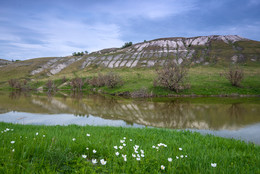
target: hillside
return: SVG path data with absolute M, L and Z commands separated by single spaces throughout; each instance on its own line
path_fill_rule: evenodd
M 235 35 L 230 35 L 222 36 L 215 35 L 211 36 L 203 36 L 187 38 L 180 37 L 166 38 L 158 39 L 135 44 L 129 47 L 123 49 L 117 48 L 104 49 L 84 56 L 78 56 L 58 57 L 34 59 L 18 62 L 1 68 L 2 72 L 18 71 L 20 72 L 26 70 L 26 72 L 21 74 L 33 75 L 42 74 L 50 76 L 60 73 L 67 68 L 75 70 L 75 69 L 80 70 L 93 66 L 99 66 L 109 68 L 120 68 L 125 67 L 129 68 L 152 67 L 156 67 L 164 65 L 166 61 L 171 59 L 180 65 L 185 59 L 189 59 L 194 64 L 204 65 L 213 64 L 229 65 L 231 63 L 242 63 L 253 64 L 260 61 L 260 42 L 251 40 Z
M 20 79 L 26 79 L 30 81 L 42 81 L 41 85 L 48 79 L 58 80 L 64 77 L 71 79 L 77 77 L 92 77 L 100 73 L 104 73 L 112 71 L 119 73 L 125 82 L 124 87 L 119 89 L 108 90 L 109 93 L 115 93 L 129 91 L 134 91 L 144 87 L 152 90 L 153 80 L 156 76 L 155 69 L 161 67 L 170 60 L 174 61 L 178 64 L 182 64 L 185 60 L 189 60 L 192 66 L 189 72 L 189 78 L 193 87 L 192 90 L 186 91 L 187 94 L 230 94 L 234 93 L 243 94 L 259 94 L 260 84 L 259 76 L 260 72 L 259 68 L 260 62 L 260 42 L 248 39 L 235 35 L 227 35 L 223 36 L 215 35 L 211 36 L 202 36 L 187 38 L 182 37 L 164 38 L 137 43 L 125 48 L 111 48 L 105 49 L 81 56 L 53 57 L 31 59 L 23 61 L 14 62 L 0 67 L 0 88 L 8 85 L 8 80 L 15 78 Z M 247 77 L 242 84 L 246 88 L 240 89 L 232 89 L 224 78 L 219 76 L 230 64 L 238 64 L 244 67 L 245 76 Z M 209 90 L 204 90 L 205 85 L 208 86 Z
M 0 67 L 5 66 L 11 63 L 12 63 L 12 62 L 8 60 L 0 59 Z

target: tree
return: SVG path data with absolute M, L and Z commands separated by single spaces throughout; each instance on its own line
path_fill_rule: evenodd
M 132 46 L 132 42 L 127 42 L 120 48 L 125 48 L 131 46 Z
M 224 73 L 225 78 L 229 80 L 232 85 L 233 86 L 240 87 L 240 84 L 243 78 L 244 78 L 244 74 L 242 68 L 241 68 L 237 66 L 234 66 L 230 67 L 228 71 Z
M 82 91 L 82 88 L 84 84 L 84 81 L 80 78 L 75 78 L 71 80 L 70 85 L 71 86 L 73 91 Z
M 157 77 L 154 82 L 154 86 L 159 86 L 164 87 L 176 92 L 177 94 L 180 90 L 188 88 L 190 86 L 185 84 L 185 80 L 187 75 L 187 63 L 183 63 L 180 65 L 178 65 L 174 62 L 172 61 L 168 63 L 160 70 L 157 70 Z
M 48 80 L 46 84 L 45 85 L 46 89 L 47 88 L 49 94 L 51 91 L 55 91 L 54 92 L 58 89 L 57 88 L 52 80 Z

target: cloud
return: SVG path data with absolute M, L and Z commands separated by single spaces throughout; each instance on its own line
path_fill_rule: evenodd
M 114 46 L 120 47 L 124 41 L 120 40 L 120 27 L 115 24 L 106 24 L 100 23 L 88 24 L 80 20 L 62 19 L 58 18 L 53 14 L 48 15 L 40 15 L 35 18 L 29 18 L 25 20 L 15 23 L 16 27 L 11 27 L 11 29 L 6 26 L 0 26 L 0 40 L 5 41 L 6 45 L 5 46 L 1 46 L 3 50 L 8 48 L 9 52 L 5 51 L 5 54 L 1 55 L 4 58 L 8 58 L 10 59 L 15 56 L 17 58 L 22 59 L 35 57 L 52 56 L 62 56 L 71 55 L 72 52 L 77 51 L 83 51 L 87 50 L 90 52 L 109 47 Z M 16 28 L 20 28 L 24 28 L 18 32 Z M 27 26 L 25 28 L 21 26 Z
M 118 1 L 107 1 L 110 3 L 104 4 L 95 4 L 92 9 L 94 10 L 98 10 L 99 12 L 108 14 L 114 16 L 125 18 L 137 18 L 135 17 L 147 18 L 153 20 L 162 18 L 170 16 L 182 14 L 186 12 L 196 8 L 196 4 L 192 1 L 182 0 L 183 1 L 171 0 L 158 1 L 153 0 L 131 1 L 122 1 L 116 0 Z

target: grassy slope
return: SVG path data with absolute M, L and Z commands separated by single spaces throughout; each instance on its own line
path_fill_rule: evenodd
M 189 72 L 188 77 L 188 81 L 191 85 L 191 89 L 186 90 L 181 92 L 181 94 L 214 95 L 227 94 L 231 94 L 235 93 L 240 94 L 253 94 L 260 95 L 260 66 L 259 62 L 260 46 L 260 42 L 254 41 L 240 41 L 233 44 L 223 44 L 223 42 L 217 41 L 213 41 L 208 47 L 208 52 L 204 50 L 207 47 L 196 47 L 197 51 L 195 55 L 194 59 L 200 59 L 201 56 L 205 56 L 205 60 L 211 64 L 207 66 L 197 65 L 192 67 Z M 100 88 L 107 93 L 116 93 L 128 91 L 135 91 L 143 88 L 147 88 L 149 92 L 160 95 L 174 94 L 174 92 L 161 88 L 153 88 L 153 81 L 156 76 L 155 68 L 119 68 L 111 69 L 100 66 L 94 66 L 83 69 L 80 68 L 84 60 L 83 59 L 76 62 L 61 71 L 61 72 L 49 78 L 56 80 L 56 84 L 59 86 L 61 84 L 61 80 L 64 76 L 69 79 L 80 77 L 84 78 L 88 77 L 92 77 L 100 73 L 106 73 L 110 71 L 116 72 L 121 75 L 125 83 L 123 86 L 114 89 Z M 12 78 L 27 79 L 35 79 L 30 83 L 34 87 L 43 86 L 48 79 L 46 72 L 41 73 L 35 76 L 31 76 L 29 73 L 52 58 L 40 58 L 38 59 L 33 59 L 14 63 L 5 67 L 0 68 L 0 89 L 8 88 L 8 80 Z M 245 73 L 245 78 L 242 84 L 243 88 L 232 87 L 228 81 L 224 77 L 220 77 L 219 74 L 224 72 L 230 64 L 230 58 L 234 55 L 239 55 L 243 54 L 243 59 L 241 64 Z M 38 80 L 38 84 L 34 83 Z M 153 57 L 149 59 L 155 59 Z M 90 87 L 85 88 L 89 89 Z
M 220 73 L 224 73 L 227 68 L 220 66 L 213 67 L 211 66 L 197 66 L 190 69 L 188 73 L 187 80 L 191 85 L 191 89 L 188 89 L 181 92 L 181 94 L 213 95 L 214 94 L 218 95 L 221 94 L 231 94 L 235 93 L 240 94 L 260 94 L 260 69 L 256 66 L 243 66 L 245 77 L 242 83 L 242 88 L 233 87 L 225 78 L 220 76 Z M 109 89 L 105 87 L 101 88 L 104 91 L 110 93 L 115 93 L 129 91 L 134 91 L 138 90 L 142 88 L 147 88 L 151 93 L 151 91 L 155 94 L 161 95 L 174 94 L 174 92 L 168 90 L 163 88 L 153 88 L 153 82 L 156 77 L 156 73 L 155 69 L 150 68 L 144 68 L 132 69 L 126 68 L 112 69 L 104 69 L 101 67 L 90 69 L 86 69 L 79 71 L 74 71 L 70 69 L 66 69 L 62 72 L 51 78 L 54 79 L 60 79 L 64 77 L 64 76 L 70 79 L 76 77 L 81 77 L 83 78 L 95 76 L 99 73 L 106 73 L 112 71 L 118 73 L 122 77 L 124 81 L 124 85 L 122 87 L 118 87 L 114 89 Z
M 4 123 L 0 123 L 1 132 L 7 128 L 15 130 L 5 132 L 0 134 L 1 140 L 1 144 L 0 173 L 54 173 L 58 172 L 101 173 L 260 173 L 260 147 L 253 144 L 247 144 L 238 140 L 220 138 L 209 135 L 203 136 L 197 133 L 193 133 L 185 131 L 178 131 L 163 129 L 153 129 L 147 128 L 143 129 L 129 128 L 81 126 L 44 126 L 16 125 Z M 144 150 L 144 155 L 139 162 L 132 155 L 134 152 L 133 145 L 139 145 L 138 154 L 141 155 L 140 149 Z M 119 141 L 126 137 L 124 149 L 114 149 L 114 146 L 119 146 L 123 144 Z M 163 142 L 167 147 L 159 147 L 158 151 L 151 146 L 156 145 Z M 97 158 L 99 164 L 93 165 L 90 161 Z M 102 166 L 98 160 L 105 159 L 107 164 Z M 127 159 L 126 163 L 122 158 L 122 154 L 127 154 Z M 211 163 L 218 163 L 216 168 L 211 167 Z M 161 165 L 165 165 L 165 170 L 160 169 Z M 120 154 L 119 156 L 114 155 L 117 150 Z M 82 158 L 83 154 L 87 155 L 86 159 Z M 91 136 L 89 137 L 85 136 L 88 132 Z M 171 156 L 172 162 L 167 161 Z M 71 141 L 74 137 L 77 141 Z M 16 141 L 12 145 L 11 141 Z M 94 148 L 97 152 L 93 153 Z M 88 146 L 89 150 L 85 150 Z M 182 150 L 178 150 L 181 146 Z M 184 155 L 183 159 L 180 155 Z
M 225 78 L 220 76 L 220 73 L 226 72 L 224 71 L 228 69 L 221 66 L 211 67 L 213 66 L 197 66 L 193 67 L 189 70 L 187 78 L 187 82 L 191 84 L 191 88 L 183 91 L 179 94 L 189 94 L 206 95 L 235 94 L 260 94 L 260 70 L 257 64 L 254 66 L 243 66 L 245 77 L 242 83 L 242 88 L 233 87 Z M 109 89 L 105 87 L 99 88 L 108 93 L 116 93 L 128 91 L 132 92 L 138 90 L 142 88 L 147 88 L 149 91 L 159 95 L 176 94 L 169 90 L 159 87 L 153 88 L 153 82 L 156 77 L 156 73 L 155 69 L 149 68 L 138 68 L 134 69 L 124 68 L 110 69 L 99 67 L 95 68 L 91 68 L 78 71 L 76 67 L 79 65 L 74 65 L 71 67 L 66 69 L 59 73 L 49 78 L 55 80 L 58 86 L 62 83 L 61 79 L 64 77 L 71 79 L 77 77 L 86 78 L 95 76 L 99 73 L 106 73 L 112 71 L 117 73 L 123 78 L 124 84 L 123 86 L 114 88 L 115 89 Z M 49 79 L 45 78 L 37 79 L 38 83 L 37 85 L 35 81 L 31 82 L 32 86 L 37 87 L 42 86 Z M 1 88 L 8 87 L 7 82 L 2 82 Z M 19 78 L 23 73 L 16 77 Z M 91 87 L 86 87 L 87 90 Z

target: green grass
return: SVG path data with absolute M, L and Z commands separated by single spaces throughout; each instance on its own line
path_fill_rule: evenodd
M 229 81 L 219 74 L 225 72 L 226 68 L 219 66 L 215 67 L 207 66 L 197 66 L 192 68 L 188 72 L 187 79 L 187 83 L 191 84 L 191 88 L 182 91 L 178 94 L 182 94 L 211 95 L 236 94 L 241 94 L 256 95 L 260 94 L 260 70 L 258 66 L 254 67 L 250 66 L 251 67 L 245 66 L 243 67 L 245 75 L 240 88 L 232 86 Z M 146 88 L 150 92 L 157 95 L 161 95 L 176 94 L 175 92 L 161 87 L 154 87 L 153 82 L 156 77 L 156 73 L 155 69 L 143 68 L 136 69 L 124 68 L 119 69 L 113 69 L 114 72 L 119 74 L 122 78 L 124 82 L 123 86 L 110 89 L 106 87 L 98 88 L 109 94 L 124 92 L 128 91 L 131 92 L 136 91 L 142 88 Z M 108 69 L 97 68 L 89 70 L 77 72 L 78 76 L 83 78 L 88 77 L 92 77 L 100 73 L 106 73 L 112 70 Z M 54 79 L 61 79 L 63 74 L 52 77 Z M 73 77 L 68 73 L 68 79 Z
M 181 91 L 181 92 L 177 94 L 189 95 L 195 94 L 196 95 L 228 95 L 235 94 L 258 95 L 260 94 L 260 71 L 258 63 L 254 65 L 246 66 L 247 65 L 242 66 L 244 73 L 244 78 L 241 83 L 242 87 L 236 87 L 232 86 L 230 82 L 224 77 L 219 75 L 224 72 L 228 69 L 220 65 L 212 66 L 195 66 L 189 69 L 187 77 L 187 83 L 189 83 L 192 88 Z M 112 71 L 120 75 L 124 81 L 124 85 L 111 89 L 106 87 L 96 88 L 96 91 L 101 90 L 105 93 L 112 94 L 116 94 L 124 92 L 130 92 L 137 91 L 143 88 L 146 88 L 148 92 L 157 95 L 163 95 L 176 94 L 176 93 L 165 88 L 159 87 L 154 87 L 153 82 L 156 77 L 156 70 L 153 68 L 118 68 L 112 69 L 100 67 L 91 67 L 87 69 L 79 70 L 75 68 L 71 68 L 65 69 L 61 72 L 51 77 L 47 77 L 37 78 L 32 81 L 29 81 L 30 85 L 35 88 L 42 86 L 50 79 L 55 81 L 56 86 L 60 86 L 62 83 L 62 78 L 71 79 L 77 77 L 84 78 L 90 78 L 98 75 L 99 72 L 104 74 Z M 0 84 L 0 88 L 4 89 L 8 89 L 8 83 L 2 81 Z M 88 85 L 84 85 L 84 90 L 90 90 L 94 87 Z M 68 90 L 71 87 L 67 86 L 62 86 L 60 89 Z
M 19 125 L 4 123 L 0 123 L 0 130 L 3 131 L 9 128 L 10 130 L 0 134 L 1 145 L 0 148 L 0 173 L 260 173 L 260 147 L 253 144 L 247 144 L 241 141 L 216 137 L 211 135 L 203 136 L 198 133 L 193 133 L 186 131 L 179 131 L 163 129 L 146 128 L 142 129 L 134 128 L 108 127 L 80 126 L 73 125 L 69 126 L 43 126 Z M 144 152 L 144 155 L 139 162 L 132 155 L 134 153 L 133 145 L 139 145 L 138 154 L 141 155 L 141 148 Z M 121 146 L 120 140 L 125 140 L 122 138 L 126 136 L 124 149 L 114 149 L 114 146 Z M 153 145 L 157 147 L 158 143 L 164 143 L 168 147 L 160 146 L 158 150 L 152 147 Z M 106 165 L 99 164 L 101 159 L 107 161 Z M 97 159 L 98 163 L 94 165 L 90 160 Z M 124 161 L 122 154 L 127 155 L 127 161 Z M 211 163 L 217 163 L 217 167 L 211 167 Z M 161 165 L 165 165 L 165 170 L 161 170 Z M 87 155 L 86 159 L 82 158 L 82 154 Z M 117 151 L 121 154 L 118 156 L 114 155 Z M 167 161 L 171 156 L 172 162 Z M 86 133 L 92 135 L 87 138 Z M 12 145 L 11 141 L 16 141 Z M 94 148 L 97 152 L 93 153 Z M 183 159 L 180 155 L 184 155 Z

